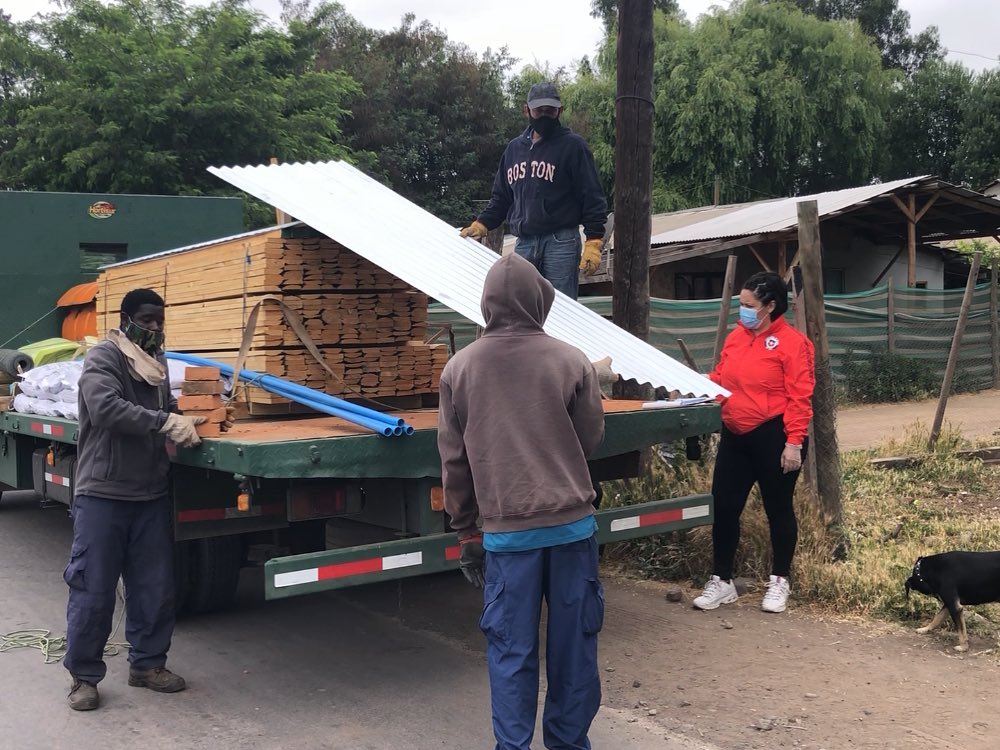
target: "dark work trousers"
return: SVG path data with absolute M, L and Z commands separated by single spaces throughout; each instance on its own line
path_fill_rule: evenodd
M 103 651 L 111 632 L 119 577 L 123 577 L 125 585 L 126 637 L 131 646 L 129 660 L 134 667 L 144 669 L 164 666 L 174 626 L 173 537 L 168 497 L 147 501 L 120 501 L 81 495 L 75 498 L 72 511 L 74 533 L 70 561 L 63 576 L 70 589 L 67 613 L 67 651 L 63 664 L 74 677 L 96 685 L 106 674 Z
M 783 473 L 780 462 L 786 441 L 782 417 L 777 417 L 740 436 L 723 426 L 713 476 L 712 492 L 715 505 L 715 519 L 712 532 L 713 544 L 714 574 L 725 580 L 732 579 L 734 559 L 740 538 L 740 518 L 754 482 L 758 484 L 769 525 L 772 548 L 772 574 L 788 578 L 797 541 L 797 524 L 793 503 L 794 488 L 800 471 Z M 804 460 L 808 446 L 803 444 L 802 455 Z
M 486 552 L 484 606 L 480 627 L 486 636 L 493 722 L 497 750 L 529 750 L 534 732 L 539 690 L 539 632 L 542 598 L 547 602 L 546 666 L 547 688 L 543 718 L 543 740 L 546 748 L 564 750 L 590 750 L 588 731 L 601 702 L 601 686 L 597 660 L 597 635 L 603 626 L 604 592 L 598 577 L 597 536 L 573 543 L 523 552 L 502 553 Z

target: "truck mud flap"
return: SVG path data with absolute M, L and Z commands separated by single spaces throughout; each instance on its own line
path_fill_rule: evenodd
M 271 559 L 265 563 L 265 597 L 270 600 L 457 569 L 460 551 L 455 534 L 449 533 Z M 597 511 L 599 543 L 605 543 L 625 540 L 709 524 L 713 521 L 713 500 L 711 495 L 694 495 Z

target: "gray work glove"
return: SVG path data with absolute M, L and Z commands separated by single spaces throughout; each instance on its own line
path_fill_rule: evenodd
M 460 567 L 467 580 L 476 588 L 483 589 L 485 582 L 484 576 L 485 558 L 485 550 L 478 536 L 461 542 Z
M 201 439 L 195 430 L 196 426 L 205 422 L 206 418 L 202 416 L 196 417 L 170 413 L 164 425 L 160 428 L 159 432 L 166 435 L 177 447 L 193 447 L 200 444 Z
M 592 362 L 592 364 L 598 377 L 599 384 L 602 388 L 613 385 L 618 379 L 618 375 L 612 371 L 611 367 L 612 361 L 612 356 L 607 356 L 599 360 Z

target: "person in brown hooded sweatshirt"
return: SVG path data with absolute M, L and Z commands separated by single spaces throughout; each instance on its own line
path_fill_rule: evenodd
M 539 684 L 539 629 L 542 599 L 547 602 L 547 692 L 543 717 L 545 747 L 589 750 L 588 730 L 602 700 L 597 657 L 597 635 L 603 625 L 604 597 L 599 577 L 593 488 L 586 459 L 603 441 L 604 416 L 597 373 L 583 352 L 546 334 L 542 328 L 555 297 L 553 288 L 526 259 L 514 254 L 498 259 L 487 275 L 481 305 L 486 324 L 482 337 L 452 357 L 441 378 L 438 444 L 441 457 L 445 506 L 461 544 L 461 568 L 471 583 L 484 588 L 484 608 L 479 625 L 487 639 L 493 722 L 497 750 L 528 750 L 533 736 Z

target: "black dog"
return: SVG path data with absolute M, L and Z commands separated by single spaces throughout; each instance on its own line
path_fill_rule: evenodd
M 918 628 L 917 633 L 927 633 L 944 623 L 946 611 L 950 615 L 959 635 L 959 645 L 955 646 L 955 651 L 968 651 L 968 639 L 962 605 L 973 605 L 1000 601 L 1000 552 L 979 552 L 953 551 L 919 558 L 905 584 L 907 602 L 911 589 L 939 599 L 944 604 L 928 626 Z

